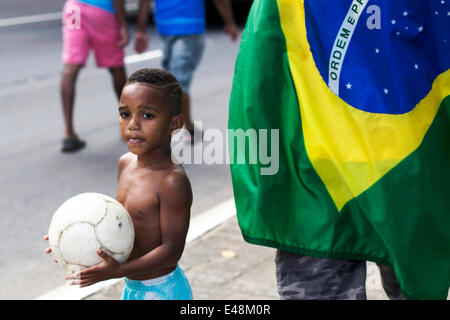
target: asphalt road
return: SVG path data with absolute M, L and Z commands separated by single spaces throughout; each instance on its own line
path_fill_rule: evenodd
M 47 232 L 51 217 L 59 205 L 73 195 L 84 192 L 98 192 L 115 196 L 116 184 L 116 170 L 118 158 L 128 150 L 120 138 L 118 123 L 117 101 L 112 89 L 111 78 L 106 70 L 96 68 L 92 54 L 78 81 L 75 111 L 75 126 L 80 136 L 87 141 L 87 148 L 78 153 L 70 155 L 59 153 L 63 132 L 62 111 L 60 103 L 59 85 L 62 68 L 61 57 L 61 21 L 49 21 L 0 28 L 0 111 L 0 210 L 1 214 L 0 239 L 0 299 L 32 299 L 64 283 L 64 271 L 44 253 L 47 243 L 41 239 Z M 192 84 L 193 119 L 203 121 L 203 129 L 215 128 L 225 132 L 228 116 L 228 106 L 235 61 L 240 41 L 233 43 L 218 29 L 209 29 L 206 38 L 206 46 L 203 59 Z M 228 165 L 197 164 L 184 166 L 191 181 L 194 193 L 193 216 L 231 197 L 232 189 Z M 1 10 L 0 19 L 25 15 L 59 11 L 64 1 L 40 1 L 40 6 L 19 6 L 20 1 L 5 0 L 2 6 L 10 10 Z M 144 67 L 160 67 L 160 57 L 127 65 L 127 74 Z M 148 28 L 151 38 L 151 50 L 159 49 L 161 44 L 152 26 Z M 131 43 L 126 49 L 127 56 L 134 55 Z
M 61 10 L 66 0 L 41 0 L 37 1 L 21 0 L 2 0 L 0 7 L 0 19 L 13 18 L 24 16 L 36 15 L 41 14 L 46 14 L 52 12 L 57 12 Z

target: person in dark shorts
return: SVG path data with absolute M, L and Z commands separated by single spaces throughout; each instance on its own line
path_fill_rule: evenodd
M 276 275 L 278 291 L 281 299 L 286 300 L 366 300 L 366 261 L 345 260 L 341 260 L 300 255 L 285 251 L 277 250 L 276 259 Z M 406 300 L 401 291 L 394 272 L 390 267 L 383 265 L 378 265 L 380 271 L 383 288 L 390 300 Z

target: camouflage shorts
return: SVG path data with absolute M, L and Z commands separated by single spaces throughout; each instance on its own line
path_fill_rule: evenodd
M 366 291 L 365 287 L 366 275 L 366 261 L 341 260 L 306 256 L 293 253 L 277 250 L 276 259 L 276 272 L 278 291 L 282 300 L 366 300 Z M 392 269 L 386 266 L 379 266 L 382 278 L 383 286 L 390 299 L 404 299 L 399 288 L 395 275 Z

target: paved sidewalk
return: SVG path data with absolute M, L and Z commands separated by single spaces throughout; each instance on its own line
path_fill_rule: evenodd
M 279 296 L 277 292 L 275 273 L 275 249 L 248 244 L 243 240 L 238 226 L 236 217 L 234 216 L 221 225 L 203 235 L 199 238 L 187 244 L 180 264 L 191 284 L 195 300 L 278 300 Z M 388 299 L 382 288 L 378 270 L 375 264 L 368 262 L 366 287 L 369 300 L 383 300 Z M 86 300 L 113 300 L 120 299 L 124 284 L 122 280 L 111 286 L 103 289 L 84 299 Z

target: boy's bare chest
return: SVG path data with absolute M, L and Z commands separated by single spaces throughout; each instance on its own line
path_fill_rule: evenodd
M 156 176 L 142 176 L 138 177 L 134 175 L 128 175 L 130 176 L 121 177 L 118 182 L 117 196 L 117 200 L 123 204 L 130 214 L 135 217 L 140 216 L 145 216 L 149 214 L 159 213 L 159 198 L 158 193 L 159 191 L 160 177 Z

